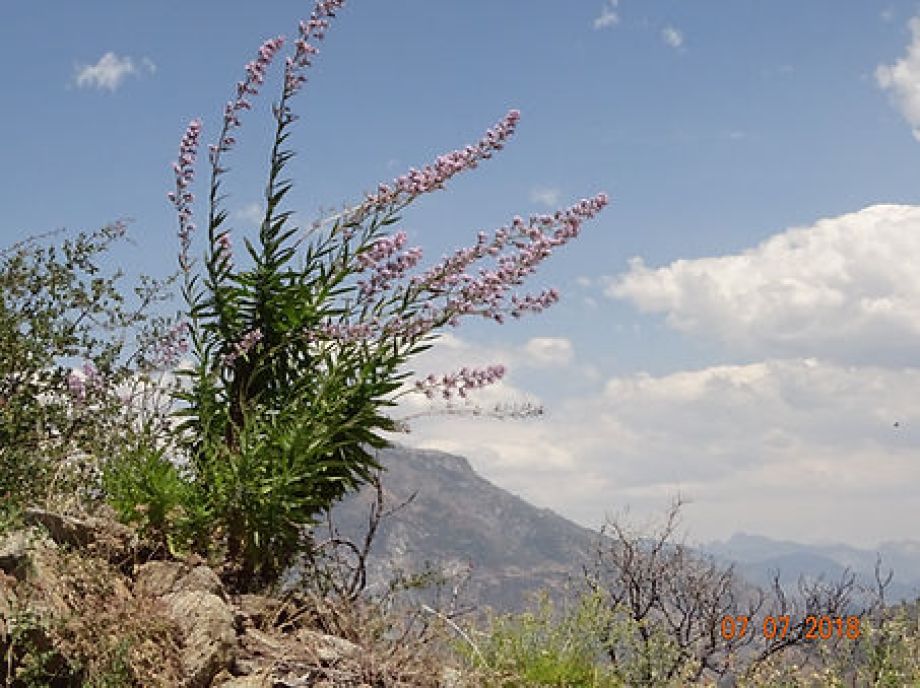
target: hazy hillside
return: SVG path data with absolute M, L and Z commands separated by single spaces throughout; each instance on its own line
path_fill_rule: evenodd
M 581 564 L 596 538 L 596 534 L 546 509 L 540 509 L 489 482 L 475 473 L 466 459 L 442 452 L 399 447 L 381 452 L 381 461 L 387 468 L 383 482 L 387 498 L 392 506 L 417 491 L 417 496 L 408 506 L 383 523 L 375 544 L 371 569 L 372 582 L 379 583 L 385 569 L 418 570 L 425 561 L 455 569 L 472 564 L 473 570 L 468 592 L 482 603 L 504 608 L 519 607 L 529 591 L 564 585 L 568 574 L 579 574 Z M 366 521 L 370 495 L 366 490 L 335 508 L 334 516 L 344 533 L 360 534 Z

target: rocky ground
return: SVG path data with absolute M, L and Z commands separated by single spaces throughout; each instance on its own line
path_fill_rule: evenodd
M 374 606 L 336 606 L 300 592 L 283 596 L 229 595 L 216 572 L 202 561 L 153 560 L 132 530 L 105 518 L 75 518 L 34 509 L 25 512 L 25 526 L 0 535 L 0 678 L 5 686 L 180 686 L 186 688 L 292 688 L 300 686 L 465 686 L 459 671 L 448 668 L 432 646 L 418 640 L 422 636 L 401 634 Z

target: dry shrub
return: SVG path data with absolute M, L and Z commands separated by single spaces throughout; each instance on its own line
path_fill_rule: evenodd
M 334 666 L 318 667 L 317 679 L 332 682 L 347 679 L 362 684 L 385 686 L 411 686 L 419 688 L 435 688 L 440 685 L 442 670 L 449 658 L 445 654 L 447 632 L 441 618 L 422 609 L 411 610 L 389 608 L 379 602 L 365 599 L 349 600 L 319 596 L 315 593 L 299 592 L 287 596 L 270 625 L 276 633 L 295 635 L 300 631 L 318 631 L 348 641 L 360 650 Z
M 84 686 L 115 686 L 174 687 L 181 682 L 179 630 L 167 617 L 161 603 L 152 598 L 133 595 L 124 576 L 104 560 L 88 557 L 78 551 L 59 550 L 48 560 L 48 569 L 40 579 L 23 585 L 29 587 L 30 605 L 50 607 L 51 619 L 47 631 L 54 648 L 73 666 L 81 670 Z

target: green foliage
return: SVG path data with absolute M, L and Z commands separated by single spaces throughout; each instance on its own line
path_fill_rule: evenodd
M 99 257 L 125 232 L 124 224 L 116 223 L 92 233 L 82 233 L 59 246 L 42 247 L 33 238 L 0 252 L 0 498 L 0 520 L 25 503 L 41 502 L 62 496 L 89 498 L 98 493 L 97 473 L 86 455 L 102 456 L 116 445 L 130 421 L 115 390 L 133 378 L 136 372 L 127 361 L 120 360 L 124 343 L 124 331 L 145 322 L 147 307 L 162 298 L 165 284 L 144 278 L 135 290 L 140 303 L 129 309 L 115 285 L 122 273 L 106 278 L 100 277 Z M 76 391 L 70 368 L 74 360 L 84 363 L 93 376 Z
M 608 688 L 625 685 L 613 670 L 604 666 L 601 633 L 607 622 L 607 613 L 598 597 L 584 596 L 573 609 L 558 610 L 544 593 L 539 599 L 534 610 L 518 615 L 505 615 L 492 618 L 484 637 L 471 649 L 469 645 L 457 646 L 476 667 L 486 670 L 486 685 L 520 688 L 551 686 L 574 688 Z
M 304 533 L 322 513 L 350 491 L 367 482 L 378 468 L 372 452 L 388 444 L 381 433 L 399 428 L 384 412 L 407 374 L 396 372 L 411 356 L 423 350 L 425 336 L 394 335 L 373 341 L 344 341 L 316 335 L 326 323 L 344 320 L 358 309 L 357 286 L 346 281 L 358 272 L 355 255 L 369 248 L 385 227 L 397 221 L 396 208 L 375 212 L 360 221 L 343 221 L 305 247 L 302 266 L 294 270 L 296 228 L 289 225 L 291 214 L 280 206 L 292 183 L 281 176 L 293 153 L 284 147 L 291 123 L 285 92 L 274 108 L 276 123 L 265 201 L 266 210 L 257 245 L 245 242 L 254 267 L 236 271 L 220 243 L 227 238 L 226 213 L 218 208 L 221 167 L 212 164 L 207 253 L 203 278 L 186 271 L 182 293 L 189 305 L 190 335 L 195 366 L 179 373 L 189 385 L 175 395 L 183 405 L 175 414 L 182 419 L 179 431 L 194 483 L 215 524 L 240 586 L 255 587 L 272 583 L 305 546 Z M 405 301 L 388 304 L 391 311 L 408 315 L 418 308 Z M 373 316 L 386 316 L 382 303 Z
M 0 635 L 0 648 L 3 652 L 0 664 L 0 677 L 9 688 L 46 688 L 51 686 L 74 687 L 82 685 L 79 669 L 71 665 L 52 645 L 49 639 L 48 627 L 33 611 L 26 609 L 19 609 L 5 620 L 6 635 Z
M 697 677 L 694 664 L 687 659 L 680 671 L 672 673 L 676 649 L 662 622 L 649 622 L 643 634 L 627 613 L 609 609 L 601 597 L 585 595 L 571 608 L 558 608 L 544 593 L 530 612 L 490 617 L 483 630 L 454 643 L 454 647 L 470 666 L 481 672 L 481 685 L 510 688 L 640 686 L 659 688 L 712 685 L 712 677 Z M 920 685 L 920 627 L 915 606 L 902 606 L 896 610 L 888 610 L 873 622 L 866 619 L 860 639 L 825 642 L 785 654 L 781 652 L 751 666 L 740 656 L 736 665 L 736 685 L 747 688 L 821 688 L 857 685 L 872 688 L 900 688 Z M 617 651 L 613 660 L 610 651 L 614 646 Z
M 650 619 L 637 621 L 622 606 L 612 610 L 607 610 L 607 622 L 601 636 L 610 656 L 614 658 L 614 673 L 627 686 L 680 686 L 687 683 L 689 677 L 695 675 L 697 666 L 688 655 L 682 654 L 665 627 L 664 622 Z
M 864 654 L 859 673 L 860 679 L 870 686 L 889 687 L 920 684 L 920 623 L 918 606 L 915 602 L 912 613 L 906 605 L 895 611 L 879 622 L 864 624 L 863 650 Z
M 104 664 L 90 674 L 83 683 L 84 688 L 132 688 L 137 685 L 130 664 L 130 657 L 131 641 L 122 638 L 115 646 L 106 658 Z
M 203 509 L 193 484 L 167 455 L 165 447 L 156 447 L 154 438 L 145 433 L 132 438 L 118 454 L 109 458 L 104 467 L 103 484 L 109 501 L 123 522 L 136 525 L 142 534 L 173 555 L 185 554 L 196 544 L 206 539 L 211 524 L 209 514 Z

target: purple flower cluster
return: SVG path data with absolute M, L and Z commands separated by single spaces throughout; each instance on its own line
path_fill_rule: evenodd
M 177 364 L 181 356 L 188 351 L 189 343 L 188 339 L 189 329 L 189 323 L 182 321 L 172 326 L 158 342 L 155 350 L 153 363 L 158 368 L 171 368 Z
M 554 250 L 578 235 L 582 223 L 594 217 L 608 202 L 606 194 L 600 194 L 591 199 L 585 199 L 565 210 L 549 215 L 532 216 L 527 224 L 519 217 L 514 218 L 510 227 L 503 227 L 496 231 L 492 241 L 481 231 L 475 246 L 459 250 L 413 280 L 415 288 L 437 294 L 449 294 L 441 313 L 450 314 L 454 320 L 461 315 L 476 314 L 502 322 L 506 311 L 516 318 L 527 311 L 538 312 L 558 301 L 558 292 L 552 288 L 536 296 L 512 297 L 510 309 L 505 302 L 505 294 L 513 285 L 520 285 L 527 276 L 535 272 L 537 265 L 548 257 Z M 498 256 L 496 270 L 480 269 L 478 278 L 468 274 L 464 271 L 474 262 L 487 256 Z M 511 245 L 517 250 L 509 255 L 497 255 Z
M 378 318 L 351 324 L 327 322 L 312 329 L 306 333 L 308 341 L 330 340 L 341 343 L 351 343 L 369 340 L 378 336 L 381 330 L 381 324 Z
M 437 389 L 441 387 L 441 392 L 444 399 L 451 399 L 455 391 L 461 398 L 465 398 L 470 390 L 481 388 L 494 383 L 503 378 L 506 371 L 505 367 L 501 365 L 493 365 L 483 369 L 474 369 L 465 367 L 456 373 L 446 374 L 439 378 L 432 374 L 424 379 L 416 381 L 415 390 L 422 392 L 429 398 L 434 398 Z
M 218 253 L 218 260 L 227 262 L 228 266 L 232 266 L 232 243 L 229 231 L 225 231 L 217 237 Z
M 491 240 L 485 232 L 479 232 L 475 246 L 460 249 L 420 275 L 413 276 L 408 283 L 407 301 L 416 303 L 427 294 L 429 299 L 411 314 L 400 313 L 383 320 L 376 318 L 355 323 L 344 322 L 328 323 L 314 330 L 312 335 L 347 342 L 366 340 L 379 336 L 417 339 L 444 323 L 456 326 L 464 315 L 478 315 L 503 323 L 506 315 L 518 318 L 529 312 L 538 313 L 559 301 L 559 292 L 555 289 L 547 289 L 537 294 L 521 296 L 514 294 L 506 298 L 511 288 L 522 283 L 553 250 L 578 235 L 582 223 L 594 217 L 609 201 L 603 193 L 550 215 L 535 215 L 527 222 L 516 216 L 510 225 L 497 230 Z M 401 232 L 379 240 L 358 257 L 359 271 L 374 268 L 371 279 L 359 283 L 361 296 L 366 298 L 390 287 L 392 280 L 402 276 L 421 259 L 421 250 L 414 249 L 386 263 L 405 243 L 405 235 Z M 465 272 L 474 262 L 489 257 L 496 257 L 496 270 L 480 269 L 478 278 Z M 442 303 L 432 302 L 443 297 Z
M 197 154 L 201 130 L 201 121 L 196 119 L 190 122 L 180 143 L 179 156 L 174 168 L 176 183 L 176 190 L 168 194 L 169 199 L 175 207 L 178 215 L 179 223 L 179 235 L 181 248 L 179 258 L 180 267 L 187 274 L 190 270 L 190 265 L 188 253 L 191 241 L 191 234 L 195 228 L 192 218 L 191 204 L 194 200 L 194 196 L 188 189 L 194 177 L 194 166 Z
M 527 312 L 539 313 L 560 300 L 558 290 L 554 288 L 550 288 L 537 295 L 526 295 L 523 299 L 515 294 L 511 298 L 511 302 L 513 307 L 510 313 L 514 318 L 518 318 Z
M 390 184 L 380 184 L 376 194 L 369 194 L 363 203 L 352 211 L 350 219 L 354 221 L 375 210 L 380 210 L 398 202 L 405 202 L 417 196 L 443 187 L 445 182 L 460 172 L 475 168 L 481 160 L 489 159 L 495 151 L 501 150 L 506 142 L 514 132 L 520 117 L 519 111 L 511 110 L 474 145 L 442 155 L 421 170 L 413 168 L 406 174 L 399 177 Z
M 225 105 L 223 126 L 219 142 L 209 146 L 210 160 L 213 166 L 218 167 L 220 153 L 227 151 L 235 144 L 235 138 L 228 134 L 232 129 L 240 126 L 239 111 L 251 109 L 251 104 L 247 97 L 259 94 L 259 88 L 264 82 L 265 74 L 273 59 L 284 43 L 284 38 L 279 36 L 275 38 L 266 40 L 259 49 L 257 58 L 245 64 L 246 78 L 237 83 L 237 98 Z
M 358 255 L 359 269 L 366 269 L 372 267 L 391 256 L 403 246 L 407 240 L 407 236 L 405 232 L 401 231 L 392 235 L 379 238 L 370 246 Z
M 319 0 L 315 5 L 309 20 L 300 22 L 298 39 L 295 44 L 295 54 L 286 59 L 284 79 L 284 99 L 293 96 L 307 79 L 303 72 L 311 66 L 313 56 L 319 51 L 314 43 L 323 40 L 330 23 L 330 19 L 335 17 L 335 11 L 343 6 L 345 0 Z M 284 115 L 290 120 L 292 116 L 289 110 L 285 108 Z
M 245 356 L 263 337 L 261 330 L 255 329 L 245 334 L 233 347 L 232 351 L 224 355 L 223 360 L 224 365 L 230 366 L 241 356 Z
M 363 299 L 368 299 L 389 288 L 393 281 L 401 278 L 411 269 L 416 266 L 422 257 L 422 249 L 417 247 L 398 253 L 407 240 L 406 232 L 397 232 L 396 234 L 378 239 L 372 246 L 358 255 L 358 272 L 371 270 L 370 279 L 359 281 L 360 294 Z
M 393 338 L 393 353 L 411 345 L 445 324 L 457 325 L 464 316 L 477 315 L 502 323 L 507 315 L 516 318 L 528 313 L 538 313 L 560 300 L 556 288 L 525 295 L 510 292 L 534 272 L 542 261 L 579 234 L 583 222 L 596 216 L 609 201 L 603 193 L 550 215 L 534 215 L 527 221 L 519 217 L 490 235 L 480 231 L 474 246 L 459 249 L 419 275 L 407 277 L 422 259 L 422 248 L 406 249 L 405 231 L 378 238 L 377 232 L 418 196 L 441 188 L 458 173 L 473 169 L 503 148 L 516 129 L 521 113 L 512 109 L 476 143 L 442 155 L 421 169 L 413 169 L 365 196 L 364 201 L 317 225 L 336 219 L 336 225 L 328 240 L 341 239 L 341 251 L 330 265 L 331 279 L 358 272 L 357 296 L 338 317 L 301 332 L 308 342 L 375 344 Z M 246 65 L 246 77 L 236 85 L 236 98 L 225 106 L 222 130 L 215 145 L 210 146 L 211 180 L 208 270 L 212 285 L 220 283 L 224 268 L 232 267 L 232 241 L 228 231 L 216 232 L 225 215 L 216 211 L 222 155 L 236 144 L 231 132 L 240 125 L 240 112 L 251 108 L 250 97 L 258 94 L 270 65 L 285 42 L 282 36 L 263 42 L 255 59 Z M 287 135 L 284 127 L 295 119 L 288 103 L 308 79 L 305 75 L 333 19 L 346 0 L 316 0 L 309 20 L 301 22 L 293 53 L 285 62 L 282 96 L 274 109 L 277 127 L 268 194 L 274 198 L 277 171 L 292 153 L 278 151 Z M 193 293 L 188 250 L 193 229 L 190 186 L 201 127 L 199 120 L 192 121 L 182 140 L 176 171 L 176 192 L 169 195 L 179 215 L 180 265 L 186 274 L 186 293 Z M 463 368 L 458 372 L 416 381 L 415 388 L 432 398 L 438 389 L 446 400 L 493 383 L 505 376 L 505 367 L 498 365 L 480 369 Z M 238 341 L 222 340 L 222 365 L 232 366 L 262 341 L 263 332 L 257 328 L 244 333 Z M 188 349 L 187 327 L 171 329 L 160 348 L 161 360 L 174 360 Z M 350 252 L 352 237 L 362 227 L 366 230 L 355 253 Z M 72 386 L 73 394 L 86 394 L 82 378 Z M 485 260 L 489 264 L 474 271 L 473 264 Z M 368 303 L 388 291 L 385 299 Z
M 92 389 L 100 389 L 104 387 L 104 381 L 92 362 L 86 362 L 80 371 L 72 370 L 69 374 L 67 378 L 68 391 L 72 400 L 76 402 L 81 403 L 85 401 L 87 396 L 87 392 Z

